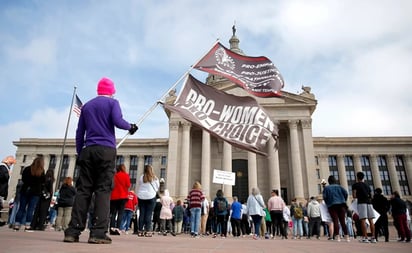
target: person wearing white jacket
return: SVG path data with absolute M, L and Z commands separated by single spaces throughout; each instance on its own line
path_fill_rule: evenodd
M 247 200 L 247 211 L 248 215 L 252 218 L 255 232 L 253 236 L 253 239 L 257 240 L 259 238 L 261 222 L 262 222 L 262 218 L 265 214 L 264 210 L 265 206 L 263 198 L 258 188 L 252 188 L 251 194 L 249 196 Z

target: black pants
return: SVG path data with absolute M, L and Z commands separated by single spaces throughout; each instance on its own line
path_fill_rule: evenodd
M 280 231 L 281 236 L 286 236 L 286 234 L 283 225 L 283 212 L 281 211 L 277 211 L 273 210 L 269 212 L 271 213 L 270 214 L 272 222 L 272 235 L 276 237 L 277 231 Z
M 109 222 L 110 198 L 115 167 L 116 149 L 102 146 L 88 146 L 82 150 L 78 162 L 78 166 L 80 166 L 79 177 L 76 184 L 76 194 L 72 211 L 71 218 L 68 229 L 65 230 L 65 235 L 79 236 L 86 226 L 87 216 L 93 193 L 95 199 L 94 206 L 91 218 L 90 236 L 103 238 L 107 232 Z
M 232 228 L 232 234 L 234 237 L 238 237 L 240 236 L 242 232 L 241 231 L 241 221 L 242 220 L 238 219 L 231 218 L 230 220 Z
M 117 199 L 115 200 L 111 200 L 110 203 L 110 228 L 116 228 L 120 229 L 122 221 L 124 210 L 125 205 L 128 200 L 129 199 Z
M 309 221 L 309 232 L 307 236 L 309 237 L 315 235 L 316 233 L 317 237 L 320 237 L 320 233 L 321 217 L 311 217 Z
M 382 234 L 385 238 L 385 242 L 389 240 L 388 221 L 388 217 L 386 213 L 385 214 L 381 214 L 375 224 L 375 238 L 378 239 L 380 231 Z

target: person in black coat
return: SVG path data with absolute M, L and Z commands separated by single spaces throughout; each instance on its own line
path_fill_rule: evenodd
M 385 237 L 385 242 L 389 242 L 388 218 L 387 211 L 388 213 L 390 206 L 389 200 L 386 197 L 382 195 L 382 189 L 380 188 L 376 188 L 375 193 L 373 197 L 372 202 L 374 208 L 380 215 L 378 219 L 375 224 L 375 238 L 377 239 L 380 233 Z
M 34 214 L 33 219 L 30 226 L 32 229 L 37 230 L 44 231 L 46 226 L 46 222 L 50 207 L 51 200 L 53 195 L 54 172 L 54 170 L 49 169 L 46 173 L 45 178 L 46 176 L 45 182 L 42 187 L 42 192 L 36 208 Z
M 0 211 L 3 207 L 4 203 L 8 196 L 9 181 L 10 175 L 11 166 L 16 162 L 15 158 L 12 156 L 8 156 L 4 158 L 0 164 Z M 0 220 L 0 226 L 4 226 L 6 223 L 6 221 Z M 0 212 L 0 216 L 1 218 L 1 214 Z

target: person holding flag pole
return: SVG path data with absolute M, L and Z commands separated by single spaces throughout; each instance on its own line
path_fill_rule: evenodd
M 76 186 L 77 191 L 72 209 L 71 220 L 68 227 L 64 232 L 64 242 L 72 243 L 79 242 L 79 237 L 81 233 L 86 227 L 87 213 L 92 200 L 92 196 L 94 193 L 94 209 L 92 213 L 90 232 L 88 243 L 95 244 L 109 244 L 113 241 L 107 236 L 109 220 L 109 207 L 116 156 L 116 145 L 115 128 L 128 130 L 131 135 L 135 133 L 138 129 L 137 125 L 124 120 L 119 103 L 113 96 L 116 91 L 113 81 L 106 77 L 104 77 L 98 82 L 97 91 L 98 96 L 89 101 L 82 106 L 77 128 L 76 133 L 76 149 L 78 156 L 76 163 L 80 167 L 79 172 L 79 177 Z

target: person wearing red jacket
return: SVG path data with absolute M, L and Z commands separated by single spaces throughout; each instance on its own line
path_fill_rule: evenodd
M 136 210 L 136 205 L 137 207 L 138 201 L 137 196 L 133 190 L 130 190 L 128 193 L 128 199 L 125 205 L 124 210 L 122 221 L 120 229 L 123 233 L 127 233 L 130 227 L 131 220 L 133 216 L 133 214 Z
M 126 173 L 126 168 L 124 164 L 117 165 L 115 176 L 114 174 L 114 186 L 111 193 L 110 204 L 110 235 L 120 235 L 120 229 L 125 205 L 128 200 L 128 195 L 129 189 L 131 185 L 129 176 L 127 172 Z

